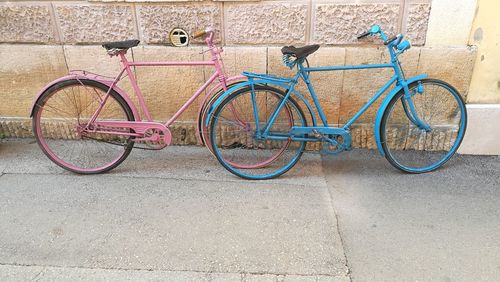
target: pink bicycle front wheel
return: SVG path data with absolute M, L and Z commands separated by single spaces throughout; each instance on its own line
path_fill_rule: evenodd
M 33 115 L 33 132 L 39 146 L 49 159 L 64 169 L 81 174 L 93 174 L 105 172 L 114 168 L 124 161 L 130 153 L 134 144 L 132 136 L 113 134 L 114 129 L 108 129 L 109 133 L 97 132 L 87 129 L 89 121 L 104 100 L 109 87 L 93 80 L 80 80 L 72 79 L 57 83 L 46 90 L 40 97 L 36 103 Z M 133 121 L 134 117 L 130 107 L 117 92 L 112 90 L 95 120 L 120 121 Z M 119 130 L 124 133 L 124 128 Z

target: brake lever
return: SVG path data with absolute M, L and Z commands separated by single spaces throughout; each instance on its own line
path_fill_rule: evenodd
M 384 40 L 384 45 L 387 45 L 399 38 L 399 35 L 396 35 L 390 38 L 385 41 Z

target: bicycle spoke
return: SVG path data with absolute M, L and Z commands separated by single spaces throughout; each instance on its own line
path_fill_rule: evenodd
M 274 177 L 286 171 L 294 165 L 302 153 L 305 143 L 288 140 L 271 140 L 261 137 L 262 131 L 266 126 L 273 111 L 282 101 L 283 94 L 272 89 L 260 86 L 255 91 L 255 108 L 250 88 L 239 91 L 238 95 L 229 96 L 215 112 L 211 127 L 211 142 L 218 160 L 228 169 L 235 174 L 246 178 L 255 179 Z M 301 125 L 305 123 L 304 115 L 296 108 L 286 106 L 281 109 L 270 129 L 271 132 L 277 132 L 288 133 L 294 123 L 294 116 L 300 116 Z M 259 122 L 259 131 L 256 130 L 257 124 L 255 119 L 256 115 L 253 109 L 256 109 Z M 232 110 L 237 112 L 240 121 L 235 121 Z M 240 124 L 242 120 L 245 125 Z M 293 144 L 298 143 L 302 145 Z
M 108 170 L 123 160 L 132 149 L 133 143 L 128 141 L 132 137 L 127 137 L 99 132 L 85 131 L 86 124 L 95 113 L 101 102 L 100 95 L 106 95 L 106 90 L 94 85 L 82 85 L 76 81 L 64 81 L 64 87 L 60 87 L 44 96 L 44 102 L 37 107 L 37 113 L 34 117 L 34 124 L 37 129 L 36 133 L 37 139 L 48 156 L 59 165 L 70 170 L 81 173 L 94 173 Z M 117 100 L 118 94 L 109 95 L 96 120 L 122 120 L 126 121 L 132 118 L 130 110 L 125 110 L 124 106 Z M 107 140 L 119 140 L 120 145 L 114 141 L 110 142 Z
M 398 94 L 390 104 L 383 117 L 382 133 L 384 150 L 389 161 L 396 167 L 408 172 L 424 172 L 436 169 L 449 159 L 455 152 L 461 140 L 456 133 L 464 128 L 465 108 L 459 94 L 453 91 L 442 82 L 434 80 L 422 80 L 423 93 L 417 93 L 410 98 L 415 107 L 416 118 L 420 119 L 431 128 L 429 132 L 414 125 L 404 114 L 403 104 L 394 102 L 403 94 Z M 399 121 L 407 119 L 407 124 L 398 128 Z M 418 85 L 414 84 L 410 89 L 410 92 L 415 90 Z M 400 145 L 404 142 L 404 146 Z

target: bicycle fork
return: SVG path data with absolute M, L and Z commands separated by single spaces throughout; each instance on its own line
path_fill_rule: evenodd
M 418 82 L 418 87 L 413 91 L 416 92 L 412 94 L 408 87 L 408 85 L 404 85 L 403 89 L 405 94 L 401 98 L 402 105 L 405 112 L 409 120 L 416 126 L 426 132 L 430 132 L 432 130 L 430 126 L 419 118 L 416 109 L 412 100 L 412 97 L 416 95 L 424 95 L 424 90 L 421 82 Z

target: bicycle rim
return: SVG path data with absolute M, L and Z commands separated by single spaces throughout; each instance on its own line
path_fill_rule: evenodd
M 217 158 L 225 168 L 234 174 L 247 179 L 266 179 L 278 176 L 289 170 L 299 159 L 305 147 L 305 142 L 292 141 L 289 137 L 281 140 L 274 140 L 257 137 L 265 127 L 272 114 L 284 97 L 281 91 L 270 87 L 258 86 L 255 90 L 255 99 L 253 100 L 250 88 L 245 88 L 237 91 L 228 97 L 216 110 L 212 119 L 210 129 L 211 143 Z M 278 136 L 285 137 L 293 125 L 302 126 L 306 124 L 304 115 L 295 102 L 291 98 L 279 112 L 270 130 L 271 136 Z M 259 122 L 255 122 L 254 101 Z M 257 123 L 260 131 L 257 131 Z
M 107 87 L 97 82 L 86 80 L 69 80 L 54 85 L 45 92 L 37 103 L 33 119 L 33 129 L 38 143 L 46 155 L 58 165 L 70 171 L 83 174 L 90 174 L 104 172 L 114 168 L 128 156 L 133 146 L 130 136 L 100 133 L 94 133 L 90 131 L 82 130 L 87 124 L 106 95 Z M 134 120 L 133 114 L 127 104 L 116 92 L 112 90 L 95 121 L 130 121 Z M 117 129 L 110 128 L 108 131 L 112 132 Z M 128 130 L 118 129 L 123 132 Z
M 387 158 L 392 165 L 406 172 L 417 173 L 428 172 L 438 168 L 451 158 L 458 148 L 463 138 L 465 132 L 467 115 L 464 103 L 460 95 L 453 87 L 442 81 L 428 79 L 410 85 L 409 89 L 412 94 L 411 99 L 415 109 L 412 113 L 409 101 L 405 97 L 404 91 L 400 91 L 389 104 L 382 121 L 381 134 L 383 147 Z M 413 112 L 417 113 L 416 117 L 429 126 L 431 130 L 426 130 L 417 125 Z

